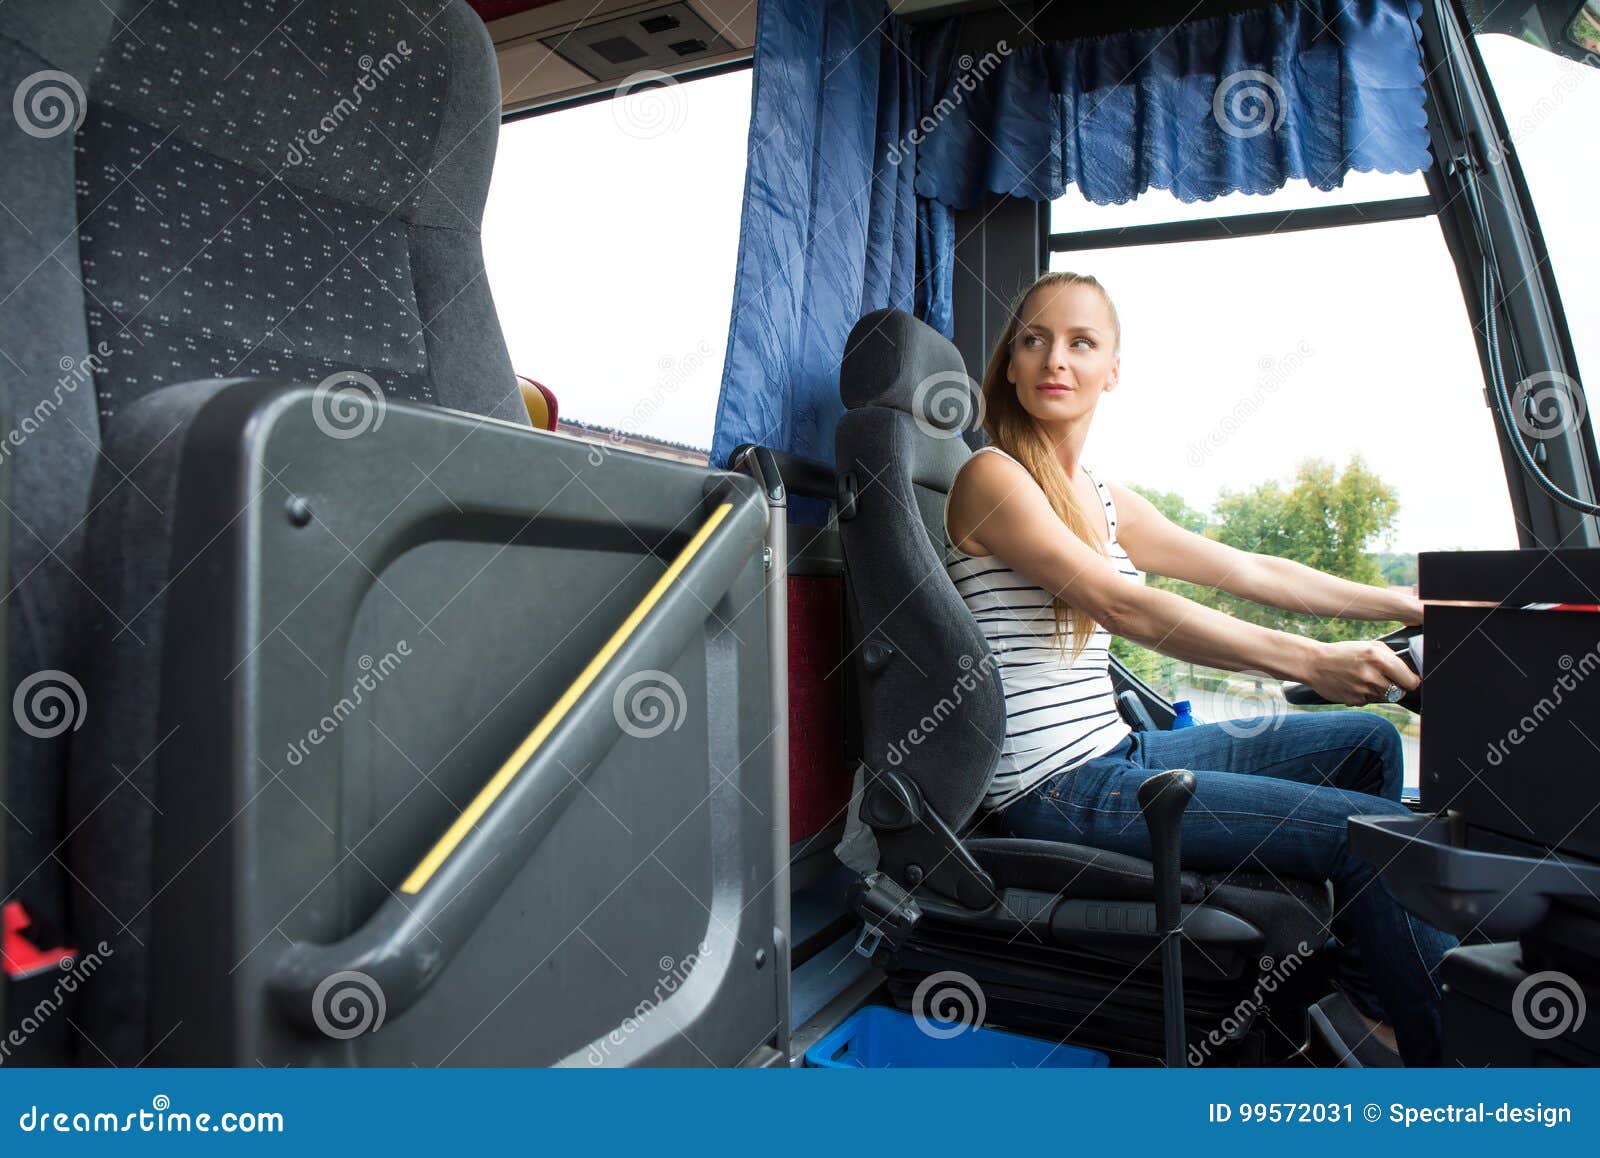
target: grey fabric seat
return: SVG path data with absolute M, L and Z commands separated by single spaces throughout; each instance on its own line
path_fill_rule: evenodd
M 925 915 L 895 963 L 901 979 L 955 966 L 1012 995 L 1012 1018 L 1050 1031 L 1081 1024 L 1084 1011 L 1118 1011 L 1109 993 L 1139 994 L 1139 984 L 1125 984 L 1132 967 L 1151 975 L 1153 914 L 1153 874 L 1148 861 L 1083 846 L 998 836 L 976 818 L 1005 736 L 1004 692 L 997 678 L 981 678 L 991 658 L 987 642 L 943 566 L 943 506 L 957 471 L 970 453 L 962 436 L 978 413 L 975 387 L 955 346 L 911 315 L 886 309 L 863 316 L 847 340 L 839 384 L 845 408 L 836 433 L 840 528 L 858 664 L 866 786 L 861 815 L 874 828 L 885 872 L 914 894 Z M 1194 909 L 1186 923 L 1198 952 L 1188 996 L 1204 1025 L 1207 1008 L 1226 1010 L 1230 990 L 1254 979 L 1260 956 L 1281 957 L 1303 942 L 1318 948 L 1327 937 L 1329 908 L 1325 882 L 1282 881 L 1243 872 L 1211 877 L 1184 872 L 1183 901 Z M 1159 1057 L 1159 984 L 1147 985 L 1131 1007 L 1120 1011 L 1124 1028 L 1141 1023 L 1150 1052 Z M 1064 990 L 1087 996 L 1059 1007 Z M 1099 976 L 1105 984 L 1082 987 L 1083 976 Z
M 151 826 L 164 740 L 158 728 L 163 598 L 172 577 L 193 560 L 174 557 L 169 516 L 181 481 L 176 466 L 192 416 L 228 382 L 320 382 L 363 393 L 331 411 L 381 421 L 381 401 L 430 403 L 527 425 L 484 273 L 479 228 L 498 132 L 500 85 L 485 27 L 462 0 L 342 0 L 305 4 L 284 0 L 15 0 L 0 7 L 0 77 L 19 114 L 5 119 L 0 198 L 9 217 L 0 239 L 0 372 L 13 437 L 5 448 L 11 547 L 7 624 L 10 687 L 65 688 L 70 723 L 14 724 L 8 735 L 6 899 L 25 903 L 43 937 L 85 949 L 106 943 L 104 979 L 81 989 L 71 1041 L 65 1016 L 37 1034 L 30 1061 L 138 1062 L 149 1051 L 144 955 L 152 893 Z

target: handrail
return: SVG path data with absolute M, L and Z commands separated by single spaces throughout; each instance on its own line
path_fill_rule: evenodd
M 791 971 L 792 914 L 791 907 L 790 849 L 789 682 L 787 577 L 788 573 L 788 489 L 783 470 L 786 456 L 756 444 L 741 444 L 731 455 L 730 469 L 747 471 L 761 488 L 770 511 L 767 533 L 767 639 L 773 732 L 769 738 L 772 790 L 772 833 L 771 858 L 774 925 L 774 971 L 779 978 L 787 979 Z M 792 1064 L 790 1032 L 791 1015 L 789 986 L 786 982 L 778 985 L 775 1044 L 787 1064 Z
M 622 732 L 611 700 L 630 672 L 669 666 L 702 628 L 707 614 L 763 545 L 769 511 L 753 492 L 738 493 L 724 475 L 706 482 L 713 510 L 645 596 L 402 883 L 359 929 L 335 944 L 295 943 L 278 960 L 268 987 L 280 1009 L 293 1023 L 310 1032 L 319 1028 L 318 991 L 331 976 L 348 971 L 366 974 L 382 993 L 387 1017 L 396 1017 L 421 997 L 463 946 L 563 810 L 551 805 L 571 784 L 567 769 L 598 765 Z
M 730 470 L 747 470 L 769 489 L 769 502 L 773 505 L 784 505 L 786 494 L 831 501 L 835 498 L 837 486 L 833 468 L 826 463 L 746 442 L 735 448 L 730 457 Z

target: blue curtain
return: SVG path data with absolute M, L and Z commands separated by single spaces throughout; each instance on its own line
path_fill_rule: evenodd
M 1102 204 L 1126 202 L 1150 187 L 1165 189 L 1187 202 L 1234 192 L 1267 193 L 1298 177 L 1323 190 L 1338 186 L 1348 171 L 1414 172 L 1430 162 L 1417 27 L 1420 5 L 1402 0 L 1292 0 L 1278 5 L 1158 29 L 1018 48 L 979 83 L 962 76 L 949 91 L 943 116 L 920 150 L 916 192 L 958 209 L 973 206 L 988 192 L 1051 201 L 1075 183 L 1087 199 Z
M 1430 164 L 1416 4 L 1407 0 L 1297 0 L 1160 29 L 1020 47 L 998 42 L 988 52 L 955 56 L 955 20 L 909 26 L 887 12 L 881 0 L 762 0 L 759 9 L 749 153 L 732 320 L 710 460 L 719 467 L 746 440 L 831 463 L 838 414 L 837 375 L 845 338 L 861 314 L 887 306 L 908 310 L 950 336 L 954 209 L 976 206 L 991 192 L 1049 202 L 1075 183 L 1095 203 L 1124 202 L 1155 186 L 1190 202 L 1236 191 L 1268 193 L 1295 177 L 1332 189 L 1352 170 L 1418 172 Z
M 848 331 L 863 314 L 886 306 L 907 310 L 949 335 L 954 233 L 952 210 L 914 194 L 917 126 L 951 81 L 955 21 L 912 27 L 887 13 L 882 0 L 763 0 L 759 6 L 748 161 L 731 325 L 711 453 L 711 464 L 724 467 L 733 448 L 749 441 L 832 463 L 834 430 L 840 413 L 838 371 Z

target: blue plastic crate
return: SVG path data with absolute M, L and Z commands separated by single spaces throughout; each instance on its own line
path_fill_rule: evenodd
M 960 1028 L 956 1022 L 929 1021 L 930 1031 L 925 1031 L 912 1015 L 884 1006 L 866 1006 L 856 1012 L 805 1052 L 806 1066 L 823 1068 L 1100 1068 L 1109 1065 L 1105 1053 L 987 1028 Z

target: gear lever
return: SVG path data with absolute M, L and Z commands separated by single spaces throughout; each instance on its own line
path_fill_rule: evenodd
M 1186 1066 L 1186 1033 L 1182 978 L 1180 821 L 1196 789 L 1196 776 L 1187 769 L 1161 771 L 1142 782 L 1136 795 L 1150 835 L 1155 883 L 1158 931 L 1161 937 L 1161 953 L 1166 1062 L 1169 1067 L 1180 1068 Z

